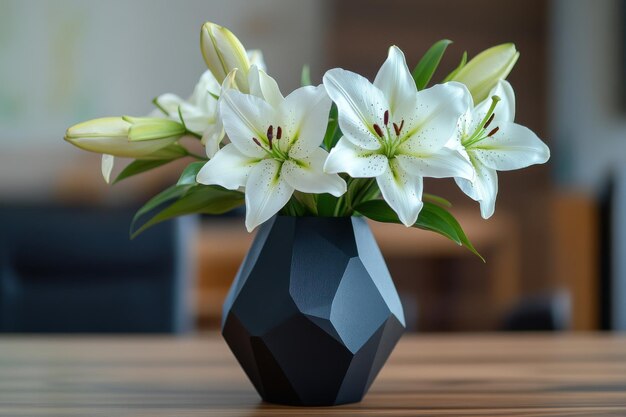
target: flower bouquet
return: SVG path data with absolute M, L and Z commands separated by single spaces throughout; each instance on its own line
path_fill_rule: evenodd
M 223 335 L 260 395 L 267 401 L 298 405 L 326 405 L 360 401 L 404 330 L 404 314 L 396 291 L 365 218 L 436 232 L 479 255 L 449 210 L 446 199 L 423 192 L 423 177 L 453 178 L 465 195 L 478 202 L 483 219 L 493 215 L 498 187 L 497 172 L 522 168 L 549 160 L 549 149 L 531 130 L 515 123 L 515 92 L 505 79 L 520 56 L 512 43 L 491 47 L 469 61 L 464 53 L 458 66 L 438 84 L 428 87 L 450 41 L 435 42 L 410 72 L 403 52 L 393 45 L 373 82 L 355 73 L 338 68 L 326 71 L 321 85 L 313 86 L 305 66 L 301 87 L 285 96 L 265 68 L 260 51 L 247 51 L 230 30 L 208 22 L 201 28 L 201 51 L 208 68 L 187 100 L 166 93 L 153 100 L 157 110 L 148 117 L 114 117 L 91 120 L 69 128 L 64 139 L 85 150 L 102 153 L 102 173 L 109 183 L 116 156 L 135 159 L 116 176 L 114 183 L 181 158 L 193 158 L 176 183 L 147 202 L 137 213 L 130 228 L 133 237 L 156 223 L 190 213 L 221 214 L 245 204 L 245 224 L 249 231 L 260 228 L 225 302 L 222 326 Z M 193 136 L 203 144 L 207 156 L 195 154 L 180 143 L 181 137 Z

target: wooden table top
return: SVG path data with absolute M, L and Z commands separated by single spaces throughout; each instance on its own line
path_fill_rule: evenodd
M 28 416 L 151 416 L 407 416 L 594 416 L 626 416 L 626 337 L 604 334 L 575 335 L 405 335 L 362 403 L 331 408 L 293 408 L 262 403 L 219 335 L 187 337 L 76 337 L 0 336 L 0 416 Z

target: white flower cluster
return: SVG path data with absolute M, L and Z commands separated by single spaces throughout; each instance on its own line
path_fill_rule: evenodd
M 327 71 L 320 86 L 302 86 L 284 97 L 275 80 L 267 74 L 259 51 L 248 52 L 229 30 L 209 22 L 202 27 L 201 46 L 209 70 L 204 73 L 190 98 L 185 101 L 172 94 L 162 95 L 154 101 L 166 117 L 183 125 L 184 131 L 199 137 L 205 146 L 208 160 L 197 174 L 197 183 L 245 192 L 246 225 L 249 231 L 278 213 L 296 194 L 330 194 L 338 198 L 348 191 L 354 179 L 373 178 L 382 197 L 406 226 L 414 225 L 423 206 L 423 177 L 453 178 L 464 193 L 480 203 L 482 217 L 487 218 L 493 214 L 498 187 L 497 171 L 513 170 L 548 161 L 550 154 L 548 147 L 530 130 L 515 123 L 515 97 L 511 86 L 505 79 L 519 55 L 512 44 L 501 45 L 484 52 L 456 71 L 448 81 L 419 91 L 400 48 L 393 46 L 373 82 L 355 73 L 338 68 Z M 124 118 L 106 122 L 99 118 L 95 131 L 88 122 L 69 129 L 65 138 L 77 146 L 113 155 L 138 156 L 127 148 L 155 150 L 146 143 L 169 145 L 183 133 L 142 119 L 143 126 L 157 126 L 140 138 L 131 135 L 137 119 Z M 322 147 L 333 102 L 337 109 L 340 138 L 330 146 Z M 127 147 L 118 138 L 128 136 Z M 103 139 L 109 139 L 110 150 L 103 145 Z

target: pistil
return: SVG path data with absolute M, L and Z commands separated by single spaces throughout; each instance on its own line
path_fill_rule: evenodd
M 495 109 L 497 105 L 500 100 L 499 96 L 494 95 L 492 98 L 492 102 L 488 111 L 483 118 L 477 127 L 473 134 L 468 137 L 462 139 L 462 145 L 466 148 L 485 139 L 485 138 L 493 136 L 500 129 L 497 126 L 489 132 L 490 133 L 485 134 L 487 127 L 491 124 L 494 119 L 495 115 Z

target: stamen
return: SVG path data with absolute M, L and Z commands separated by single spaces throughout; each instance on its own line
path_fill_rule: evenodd
M 253 137 L 252 139 L 255 143 L 256 144 L 260 147 L 263 148 L 263 147 L 257 138 Z
M 270 143 L 273 138 L 273 125 L 270 125 L 267 130 L 267 136 Z
M 380 138 L 384 138 L 384 135 L 382 130 L 379 125 L 375 124 L 374 123 L 373 127 L 375 131 Z
M 384 124 L 386 127 L 389 123 L 389 110 L 386 110 L 384 113 Z
M 401 122 L 399 129 L 400 133 L 402 131 L 404 124 L 404 119 L 402 119 Z
M 498 132 L 499 128 L 500 127 L 495 127 L 494 129 L 489 132 L 487 136 L 490 137 L 494 135 L 494 134 Z
M 492 113 L 490 117 L 486 123 L 485 122 L 484 128 L 486 129 L 490 124 L 493 120 L 495 115 L 495 113 L 496 112 Z
M 282 130 L 280 126 L 278 126 L 277 129 L 276 139 L 279 140 L 281 139 L 282 135 Z
M 394 121 L 393 126 L 396 136 L 399 136 L 400 134 L 400 126 L 398 126 Z

